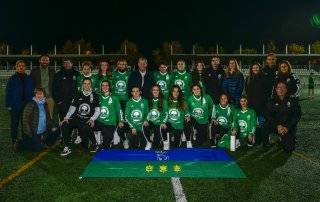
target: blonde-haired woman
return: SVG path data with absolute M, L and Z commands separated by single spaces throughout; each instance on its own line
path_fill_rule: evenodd
M 243 91 L 244 85 L 244 77 L 240 70 L 238 63 L 236 59 L 233 58 L 228 61 L 228 65 L 226 70 L 226 74 L 224 79 L 223 82 L 223 90 L 230 95 L 231 99 L 230 98 L 230 103 L 234 104 L 238 104 L 240 100 L 241 95 Z

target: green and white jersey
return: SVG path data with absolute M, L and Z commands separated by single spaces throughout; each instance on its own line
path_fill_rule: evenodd
M 255 132 L 257 120 L 255 111 L 249 108 L 248 109 L 244 111 L 240 109 L 236 110 L 233 120 L 233 129 L 239 132 L 240 136 L 242 138 L 250 134 L 255 135 Z
M 147 120 L 152 122 L 153 124 L 158 125 L 166 123 L 168 118 L 168 110 L 167 101 L 165 100 L 164 99 L 162 105 L 162 109 L 160 112 L 158 109 L 158 103 L 159 103 L 158 99 L 153 99 L 152 102 L 152 109 L 151 107 L 147 117 Z
M 91 74 L 88 76 L 84 76 L 83 74 L 79 74 L 77 77 L 76 81 L 77 85 L 77 89 L 78 91 L 82 91 L 83 79 L 86 78 L 90 78 L 91 82 L 91 85 L 92 91 L 96 91 L 96 88 L 95 88 L 97 84 L 96 85 L 97 81 L 95 75 Z
M 102 94 L 99 95 L 100 110 L 100 114 L 97 120 L 105 125 L 109 125 L 116 126 L 119 121 L 123 121 L 123 112 L 122 112 L 118 98 L 116 96 L 110 95 L 106 96 Z
M 232 105 L 228 105 L 225 107 L 223 107 L 219 104 L 215 104 L 217 105 L 213 105 L 212 114 L 211 116 L 213 120 L 216 120 L 219 124 L 220 125 L 224 128 L 229 129 L 232 127 L 234 112 L 235 110 L 233 106 Z
M 211 115 L 212 110 L 213 102 L 210 96 L 206 95 L 205 95 L 202 97 L 196 97 L 195 95 L 191 95 L 188 99 L 187 103 L 188 105 L 189 112 L 192 117 L 196 119 L 197 123 L 201 124 L 205 124 L 209 123 L 209 119 Z
M 178 85 L 181 89 L 184 95 L 184 98 L 187 99 L 189 97 L 190 93 L 190 89 L 192 81 L 191 74 L 186 71 L 180 72 L 181 71 L 176 71 L 172 74 L 171 81 L 171 85 Z
M 161 88 L 162 93 L 165 99 L 166 98 L 167 98 L 169 94 L 170 82 L 171 81 L 169 73 L 161 73 L 160 71 L 156 71 L 155 73 L 154 71 L 154 77 L 156 84 L 158 84 Z
M 112 86 L 113 95 L 119 96 L 118 97 L 120 101 L 127 101 L 128 99 L 128 95 L 127 91 L 128 85 L 128 80 L 130 76 L 130 72 L 128 71 L 123 72 L 123 73 L 117 70 L 112 73 L 112 80 L 113 88 Z
M 95 88 L 96 92 L 100 92 L 101 90 L 101 82 L 107 80 L 109 83 L 111 89 L 112 87 L 112 81 L 108 75 L 101 75 L 98 74 L 94 75 L 96 83 L 95 84 Z
M 130 128 L 134 128 L 138 131 L 142 131 L 143 123 L 143 122 L 147 120 L 147 116 L 149 111 L 148 103 L 145 99 L 140 97 L 138 100 L 136 100 L 132 98 L 127 102 L 125 112 L 125 119 L 128 124 L 129 124 Z
M 189 116 L 188 110 L 187 109 L 187 105 L 186 108 L 183 110 L 179 110 L 178 106 L 178 102 L 177 100 L 173 100 L 171 107 L 169 104 L 168 107 L 168 121 L 174 129 L 183 130 L 184 128 L 184 126 L 185 118 Z

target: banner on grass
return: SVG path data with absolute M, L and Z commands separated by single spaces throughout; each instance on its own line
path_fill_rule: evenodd
M 229 156 L 227 152 L 221 149 L 172 149 L 174 150 L 164 151 L 126 150 L 104 150 L 97 153 L 89 164 L 85 169 L 81 177 L 193 177 L 216 178 L 246 178 L 245 174 L 233 159 Z

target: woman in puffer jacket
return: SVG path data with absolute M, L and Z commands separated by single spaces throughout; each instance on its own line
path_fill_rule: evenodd
M 238 105 L 241 96 L 243 91 L 244 85 L 244 77 L 242 73 L 240 71 L 239 66 L 237 60 L 233 58 L 229 60 L 227 68 L 225 77 L 223 81 L 223 90 L 231 96 L 230 104 L 231 103 L 235 105 Z

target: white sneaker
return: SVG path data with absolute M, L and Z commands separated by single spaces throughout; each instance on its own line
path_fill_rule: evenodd
M 79 134 L 74 142 L 76 144 L 80 144 L 82 141 L 81 136 L 80 138 Z
M 129 141 L 128 140 L 124 140 L 123 143 L 124 149 L 129 149 Z
M 152 146 L 151 142 L 147 142 L 146 147 L 145 145 L 145 150 L 150 150 Z
M 163 150 L 169 150 L 170 148 L 170 143 L 167 139 L 167 141 L 164 141 L 163 144 Z
M 66 156 L 70 154 L 71 152 L 71 151 L 66 145 L 63 150 L 60 154 L 62 156 Z
M 187 148 L 194 148 L 192 146 L 192 142 L 191 141 L 187 141 Z

